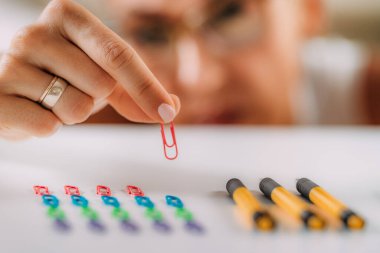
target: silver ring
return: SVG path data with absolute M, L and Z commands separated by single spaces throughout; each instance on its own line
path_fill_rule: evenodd
M 57 103 L 65 90 L 67 88 L 68 84 L 65 80 L 56 76 L 55 76 L 47 88 L 44 92 L 39 100 L 40 104 L 47 109 L 51 110 Z

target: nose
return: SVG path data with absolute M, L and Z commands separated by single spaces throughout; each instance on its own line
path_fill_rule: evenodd
M 222 64 L 201 42 L 189 36 L 179 39 L 176 46 L 177 62 L 177 82 L 185 89 L 196 89 L 197 91 L 210 92 L 216 91 L 222 87 L 225 73 L 223 70 Z

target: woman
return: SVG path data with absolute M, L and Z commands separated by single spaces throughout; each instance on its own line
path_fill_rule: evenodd
M 53 0 L 46 8 L 37 22 L 19 32 L 14 39 L 10 48 L 1 59 L 0 72 L 0 136 L 11 139 L 51 135 L 63 124 L 74 124 L 83 122 L 107 104 L 128 121 L 150 123 L 175 121 L 182 123 L 294 124 L 299 123 L 380 123 L 379 89 L 380 68 L 376 58 L 351 45 L 341 52 L 349 58 L 341 57 L 340 50 L 345 43 L 335 45 L 336 50 L 323 50 L 323 42 L 305 48 L 307 41 L 322 32 L 324 27 L 323 7 L 320 0 L 295 1 L 261 0 L 184 0 L 180 1 L 160 0 L 111 0 L 107 2 L 117 22 L 117 34 L 109 29 L 85 9 L 72 1 Z M 341 61 L 333 62 L 332 66 L 313 64 L 319 60 L 318 48 L 326 54 Z M 103 121 L 107 116 L 110 122 L 121 121 L 108 110 L 95 115 L 89 121 Z M 355 62 L 352 66 L 341 68 L 339 62 Z M 326 67 L 338 70 L 324 75 Z M 312 57 L 316 58 L 313 63 L 307 61 Z M 331 76 L 350 78 L 327 78 Z

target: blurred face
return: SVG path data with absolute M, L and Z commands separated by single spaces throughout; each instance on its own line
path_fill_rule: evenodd
M 109 5 L 118 25 L 118 31 L 136 50 L 168 91 L 179 96 L 182 104 L 181 112 L 175 120 L 181 123 L 197 123 L 286 124 L 292 122 L 291 98 L 296 90 L 299 77 L 299 66 L 298 51 L 302 42 L 301 25 L 301 6 L 297 0 L 176 0 L 112 0 Z

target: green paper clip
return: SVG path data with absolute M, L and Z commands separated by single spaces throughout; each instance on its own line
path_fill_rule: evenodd
M 65 219 L 65 214 L 62 209 L 58 207 L 54 207 L 50 206 L 48 209 L 47 213 L 49 217 L 53 218 L 54 219 L 62 220 Z
M 146 217 L 147 217 L 155 221 L 160 221 L 164 218 L 163 217 L 162 213 L 158 210 L 154 208 L 147 208 L 145 212 Z
M 89 207 L 82 207 L 82 214 L 86 217 L 92 220 L 97 220 L 98 218 L 98 213 L 94 210 Z
M 193 219 L 193 215 L 190 211 L 185 208 L 177 208 L 175 213 L 178 218 L 181 218 L 187 221 L 191 221 Z
M 129 220 L 130 215 L 129 214 L 127 211 L 121 208 L 114 208 L 112 212 L 112 216 L 123 221 Z

